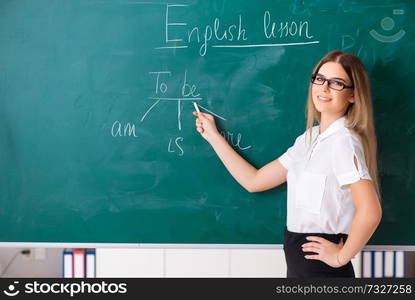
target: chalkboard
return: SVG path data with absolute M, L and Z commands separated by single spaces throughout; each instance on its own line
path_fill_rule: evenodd
M 371 245 L 415 245 L 415 235 L 408 228 L 415 228 L 415 98 L 412 88 L 415 71 L 412 63 L 414 51 L 415 2 L 379 0 L 345 1 L 320 0 L 306 1 L 217 1 L 213 0 L 165 2 L 161 1 L 103 0 L 1 0 L 0 5 L 0 215 L 0 242 L 94 243 L 122 243 L 282 244 L 286 218 L 286 185 L 261 193 L 248 193 L 228 173 L 210 146 L 195 130 L 192 101 L 199 103 L 203 111 L 214 113 L 221 132 L 239 153 L 258 168 L 280 156 L 305 129 L 304 106 L 311 70 L 318 60 L 330 50 L 339 49 L 359 55 L 366 65 L 372 81 L 379 150 L 379 164 L 384 211 L 382 223 L 371 240 Z

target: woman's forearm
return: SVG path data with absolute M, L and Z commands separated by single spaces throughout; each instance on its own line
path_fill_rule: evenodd
M 253 191 L 253 184 L 255 176 L 257 173 L 257 169 L 249 163 L 236 152 L 229 144 L 223 136 L 218 135 L 210 141 L 210 143 L 216 153 L 227 169 L 239 184 L 240 184 L 247 190 L 251 192 Z
M 340 263 L 345 264 L 351 260 L 358 252 L 362 250 L 373 234 L 379 224 L 380 220 L 380 216 L 375 213 L 369 215 L 362 213 L 356 213 L 351 226 L 347 240 L 342 248 L 339 253 L 338 258 Z

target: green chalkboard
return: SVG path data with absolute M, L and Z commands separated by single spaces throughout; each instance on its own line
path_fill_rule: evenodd
M 367 67 L 372 81 L 379 149 L 380 169 L 384 212 L 382 224 L 370 242 L 375 245 L 415 245 L 415 235 L 407 228 L 415 228 L 415 98 L 412 88 L 415 72 L 412 61 L 415 48 L 415 2 L 411 0 L 393 1 L 384 0 L 346 1 L 319 0 L 289 1 L 262 0 L 256 1 L 180 1 L 176 2 L 117 0 L 1 0 L 0 5 L 0 229 L 0 242 L 97 243 L 150 243 L 281 244 L 286 218 L 286 185 L 261 193 L 247 193 L 228 173 L 212 149 L 195 131 L 192 100 L 198 102 L 205 111 L 215 113 L 221 131 L 237 151 L 258 168 L 280 156 L 305 129 L 304 113 L 305 101 L 311 70 L 318 60 L 330 50 L 339 49 L 359 55 Z

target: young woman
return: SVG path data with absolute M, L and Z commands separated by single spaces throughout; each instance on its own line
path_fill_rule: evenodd
M 351 260 L 366 244 L 380 222 L 382 213 L 379 197 L 376 156 L 376 139 L 373 118 L 370 84 L 366 70 L 358 57 L 339 51 L 332 51 L 322 58 L 313 71 L 309 88 L 307 104 L 307 127 L 305 132 L 295 140 L 295 144 L 277 159 L 257 169 L 242 158 L 226 141 L 218 132 L 212 115 L 194 112 L 197 130 L 210 144 L 232 176 L 249 192 L 259 192 L 273 188 L 287 181 L 288 186 L 287 201 L 287 221 L 284 240 L 284 249 L 287 265 L 287 277 L 355 277 Z M 316 121 L 319 126 L 313 126 Z

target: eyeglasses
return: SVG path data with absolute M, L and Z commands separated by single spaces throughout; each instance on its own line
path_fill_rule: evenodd
M 349 88 L 353 89 L 354 87 L 354 85 L 348 86 L 346 84 L 339 80 L 335 79 L 328 79 L 322 76 L 317 74 L 318 75 L 314 75 L 311 77 L 311 81 L 313 84 L 320 85 L 324 85 L 327 80 L 328 84 L 328 87 L 335 90 L 340 91 L 344 89 Z

